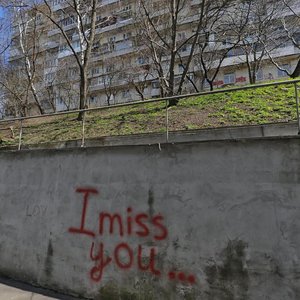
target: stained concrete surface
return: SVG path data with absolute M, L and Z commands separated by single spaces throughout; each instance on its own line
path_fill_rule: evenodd
M 211 300 L 300 300 L 300 136 L 252 139 L 135 146 L 82 148 L 77 149 L 0 152 L 0 274 L 67 294 L 96 299 Z

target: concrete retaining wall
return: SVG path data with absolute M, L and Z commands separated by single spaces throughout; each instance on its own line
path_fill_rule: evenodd
M 98 299 L 158 299 L 249 300 L 266 299 L 279 300 L 300 299 L 300 140 L 296 138 L 281 138 L 197 143 L 154 146 L 132 146 L 67 150 L 44 150 L 0 153 L 0 271 L 3 275 L 71 294 Z

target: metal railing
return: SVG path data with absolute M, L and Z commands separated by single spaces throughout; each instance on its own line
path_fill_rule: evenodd
M 128 103 L 114 104 L 114 105 L 83 109 L 59 112 L 55 113 L 31 116 L 14 118 L 4 119 L 0 120 L 0 125 L 4 123 L 19 122 L 20 126 L 19 133 L 18 150 L 21 150 L 22 144 L 23 128 L 23 124 L 25 120 L 39 119 L 50 117 L 60 116 L 79 113 L 84 111 L 83 117 L 81 123 L 82 130 L 81 131 L 81 147 L 85 147 L 85 141 L 86 137 L 85 132 L 85 113 L 90 112 L 113 109 L 117 108 L 134 106 L 139 105 L 144 105 L 150 103 L 154 103 L 165 102 L 165 130 L 166 142 L 169 142 L 169 116 L 168 107 L 169 101 L 174 100 L 180 100 L 208 95 L 227 93 L 248 90 L 252 90 L 260 88 L 284 85 L 294 85 L 295 102 L 297 114 L 298 134 L 300 134 L 299 98 L 298 85 L 297 85 L 300 81 L 300 79 L 294 79 L 296 80 L 291 80 L 267 83 L 237 87 L 221 89 L 214 90 L 175 96 L 138 101 L 132 101 Z

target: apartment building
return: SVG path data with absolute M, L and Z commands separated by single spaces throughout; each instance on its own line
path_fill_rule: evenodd
M 88 66 L 88 92 L 87 103 L 88 107 L 108 105 L 162 96 L 164 77 L 170 76 L 170 55 L 158 52 L 154 55 L 160 55 L 159 67 L 149 50 L 156 42 L 154 37 L 154 42 L 146 39 L 141 36 L 145 31 L 140 22 L 141 3 L 137 0 L 97 0 L 95 36 Z M 40 103 L 46 112 L 73 109 L 78 107 L 80 71 L 74 55 L 63 34 L 61 29 L 41 12 L 50 8 L 40 5 L 39 12 L 26 11 L 25 16 L 26 20 L 30 19 L 35 25 L 30 28 L 24 37 L 20 23 L 20 19 L 17 14 L 13 26 L 13 41 L 10 52 L 10 63 L 15 66 L 24 65 L 24 51 L 35 66 L 35 75 L 34 88 L 37 92 Z M 210 88 L 209 83 L 203 75 L 203 65 L 200 58 L 212 59 L 208 73 L 212 74 L 217 67 L 220 56 L 214 58 L 207 54 L 214 52 L 224 53 L 224 49 L 229 49 L 222 59 L 218 73 L 211 76 L 213 88 L 218 88 L 235 84 L 246 84 L 250 82 L 249 61 L 254 61 L 256 56 L 261 55 L 261 49 L 256 49 L 256 53 L 250 51 L 246 53 L 247 45 L 239 43 L 228 42 L 229 37 L 224 30 L 221 40 L 220 34 L 213 31 L 209 32 L 205 41 L 208 46 L 204 49 L 205 55 L 199 56 L 200 48 L 194 47 L 192 42 L 199 16 L 198 11 L 203 1 L 197 0 L 188 0 L 178 15 L 180 19 L 177 24 L 176 35 L 177 54 L 173 61 L 174 81 L 175 85 L 180 83 L 182 75 L 186 73 L 182 87 L 182 93 L 188 93 Z M 263 54 L 254 71 L 256 81 L 274 80 L 287 77 L 286 72 L 277 68 L 270 61 L 270 54 L 284 70 L 293 70 L 298 62 L 300 51 L 291 40 L 287 39 L 269 52 Z M 67 0 L 50 0 L 49 5 L 59 25 L 72 43 L 73 51 L 79 54 L 85 51 L 85 46 L 82 35 L 78 29 L 78 17 Z M 163 5 L 164 1 L 149 0 L 148 4 L 151 9 L 151 18 L 157 22 L 157 26 L 153 33 L 166 32 L 166 43 L 170 42 L 167 35 L 168 20 L 163 17 L 169 13 Z M 272 27 L 279 31 L 279 36 L 284 35 L 284 30 L 278 19 L 284 14 L 293 18 L 293 13 L 289 10 L 281 11 L 281 15 L 275 14 L 271 17 L 278 26 Z M 90 19 L 87 17 L 83 26 L 85 34 L 88 34 Z M 300 13 L 300 6 L 297 0 L 295 4 L 296 13 Z M 29 40 L 26 44 L 28 49 L 22 45 L 22 40 L 26 40 L 26 35 Z M 300 45 L 300 34 L 294 34 L 296 40 Z M 191 48 L 194 52 L 191 58 Z M 156 70 L 162 69 L 161 74 Z M 252 37 L 249 33 L 248 41 Z M 201 34 L 197 39 L 201 40 Z

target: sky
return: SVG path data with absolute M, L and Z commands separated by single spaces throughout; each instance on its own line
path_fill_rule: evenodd
M 5 10 L 1 8 L 0 9 L 0 21 L 2 26 L 0 28 L 0 49 L 1 53 L 4 47 L 6 50 L 6 47 L 9 35 L 9 31 L 7 23 L 7 20 L 5 20 L 5 17 L 7 17 L 7 15 L 5 15 Z M 9 51 L 5 51 L 4 57 L 7 58 L 8 52 Z

